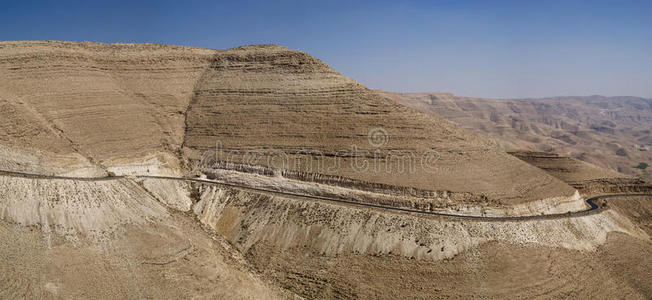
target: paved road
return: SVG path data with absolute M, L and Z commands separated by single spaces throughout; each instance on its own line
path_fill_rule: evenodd
M 623 197 L 652 197 L 652 194 L 613 194 L 596 196 L 588 198 L 585 201 L 588 207 L 583 210 L 565 213 L 546 214 L 538 215 L 497 217 L 498 216 L 478 216 L 435 212 L 381 205 L 334 198 L 325 197 L 278 191 L 267 189 L 246 186 L 195 178 L 141 175 L 131 177 L 155 179 L 175 180 L 230 187 L 240 189 L 258 192 L 275 195 L 288 196 L 296 198 L 324 201 L 348 205 L 372 208 L 396 212 L 464 219 L 483 221 L 521 221 L 545 219 L 552 219 L 578 217 L 601 212 L 607 208 L 600 206 L 594 202 L 601 199 Z M 58 179 L 88 181 L 101 181 L 121 179 L 130 176 L 118 176 L 89 178 L 83 177 L 71 177 L 26 173 L 0 170 L 0 176 L 7 176 L 42 179 Z

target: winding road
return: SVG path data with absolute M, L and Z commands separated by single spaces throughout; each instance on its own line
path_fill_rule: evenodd
M 101 181 L 122 179 L 131 177 L 147 179 L 156 179 L 173 180 L 223 186 L 262 193 L 292 197 L 313 200 L 317 200 L 355 206 L 372 208 L 396 212 L 407 213 L 465 219 L 484 221 L 522 221 L 542 219 L 546 219 L 569 218 L 583 216 L 598 213 L 609 208 L 600 206 L 594 202 L 601 199 L 623 197 L 652 197 L 652 194 L 615 194 L 601 195 L 587 198 L 585 202 L 589 208 L 583 210 L 564 213 L 518 216 L 478 216 L 437 212 L 381 205 L 374 204 L 343 199 L 325 197 L 278 191 L 274 190 L 247 186 L 196 178 L 142 175 L 128 176 L 86 177 L 73 177 L 49 175 L 27 173 L 10 171 L 0 170 L 0 176 L 5 176 L 29 178 L 42 179 L 53 179 L 87 181 Z

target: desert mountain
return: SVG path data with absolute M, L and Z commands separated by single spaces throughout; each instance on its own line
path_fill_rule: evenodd
M 650 245 L 652 203 L 649 196 L 633 195 L 590 210 L 575 188 L 591 194 L 595 177 L 619 178 L 620 174 L 566 158 L 533 152 L 508 154 L 497 143 L 445 120 L 396 103 L 342 75 L 309 54 L 278 46 L 248 46 L 225 50 L 156 45 L 43 42 L 0 42 L 0 191 L 0 298 L 160 298 L 261 299 L 534 298 L 613 298 L 648 299 L 652 293 Z M 398 169 L 400 159 L 417 164 L 413 169 Z M 410 161 L 426 156 L 428 161 Z
M 633 97 L 605 97 L 599 96 L 501 100 L 461 97 L 445 93 L 434 93 L 394 94 L 388 93 L 387 95 L 399 103 L 433 114 L 473 131 L 492 138 L 509 151 L 519 151 L 523 150 L 549 152 L 578 159 L 625 174 L 650 179 L 651 173 L 646 167 L 652 160 L 652 99 Z
M 219 159 L 225 167 L 271 169 L 288 177 L 379 188 L 466 193 L 472 198 L 495 200 L 506 205 L 573 194 L 573 189 L 555 178 L 509 155 L 488 140 L 435 117 L 402 106 L 342 75 L 308 54 L 278 46 L 249 46 L 226 50 L 212 50 L 177 46 L 56 42 L 2 42 L 0 46 L 0 79 L 5 82 L 0 91 L 0 108 L 4 117 L 0 126 L 0 145 L 4 153 L 1 163 L 4 169 L 89 176 L 112 172 L 116 174 L 184 174 L 218 143 L 229 155 Z M 376 129 L 381 135 L 380 143 L 370 143 L 369 134 Z M 263 158 L 252 162 L 246 154 L 253 151 Z M 395 160 L 409 160 L 403 171 Z M 274 159 L 279 157 L 285 159 L 280 166 Z

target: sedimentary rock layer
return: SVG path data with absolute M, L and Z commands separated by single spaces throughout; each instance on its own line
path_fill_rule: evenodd
M 0 47 L 0 109 L 6 118 L 0 121 L 0 150 L 9 152 L 0 161 L 2 165 L 21 171 L 94 176 L 110 172 L 118 174 L 180 174 L 187 172 L 218 144 L 224 155 L 217 158 L 228 161 L 271 168 L 305 179 L 327 177 L 332 182 L 357 182 L 431 191 L 448 191 L 472 194 L 508 205 L 556 197 L 570 197 L 575 192 L 568 185 L 505 153 L 493 143 L 447 122 L 399 105 L 337 72 L 319 60 L 305 53 L 278 46 L 249 46 L 225 50 L 212 50 L 177 46 L 56 42 L 2 42 Z M 255 159 L 246 153 L 254 153 Z
M 197 160 L 202 152 L 216 151 L 217 159 L 306 173 L 331 175 L 361 181 L 431 190 L 449 190 L 457 192 L 471 192 L 511 204 L 562 195 L 572 196 L 572 188 L 505 154 L 490 141 L 469 133 L 449 123 L 393 103 L 388 99 L 341 75 L 322 62 L 305 53 L 277 46 L 248 46 L 220 52 L 215 56 L 212 65 L 198 82 L 195 93 L 188 110 L 185 144 L 191 157 Z
M 0 140 L 3 144 L 22 147 L 28 151 L 40 150 L 57 153 L 78 153 L 94 163 L 107 168 L 145 159 L 148 155 L 164 153 L 171 170 L 177 165 L 174 154 L 179 148 L 183 139 L 185 112 L 196 81 L 210 62 L 214 50 L 183 47 L 151 45 L 79 43 L 59 42 L 0 42 L 0 80 L 4 83 L 0 91 L 0 108 L 8 118 L 0 122 Z
M 647 240 L 648 235 L 630 221 L 612 212 L 574 218 L 563 218 L 551 220 L 538 220 L 519 222 L 490 222 L 449 219 L 439 217 L 429 218 L 324 203 L 278 197 L 226 188 L 208 186 L 202 190 L 200 200 L 193 208 L 201 222 L 233 242 L 243 252 L 260 243 L 273 246 L 281 252 L 291 248 L 309 247 L 313 251 L 329 256 L 351 253 L 374 255 L 392 254 L 416 258 L 439 259 L 450 258 L 468 249 L 487 242 L 496 241 L 509 244 L 532 244 L 581 250 L 591 250 L 604 243 L 609 232 L 621 232 Z

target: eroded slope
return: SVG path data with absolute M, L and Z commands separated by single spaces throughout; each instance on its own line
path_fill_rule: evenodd
M 3 144 L 30 153 L 42 151 L 68 155 L 76 154 L 86 158 L 88 163 L 102 169 L 114 168 L 117 173 L 133 171 L 146 172 L 149 165 L 153 172 L 160 167 L 165 172 L 178 171 L 177 153 L 183 140 L 185 113 L 195 83 L 209 63 L 214 51 L 205 49 L 154 45 L 79 43 L 67 42 L 2 42 L 0 46 L 0 80 L 5 83 L 0 91 L 0 108 L 8 118 L 0 124 L 0 137 Z M 44 170 L 52 163 L 50 157 L 45 156 Z
M 277 46 L 247 46 L 217 53 L 211 68 L 204 74 L 199 82 L 188 112 L 185 145 L 192 160 L 200 160 L 202 153 L 213 151 L 218 144 L 218 160 L 244 164 L 240 168 L 272 173 L 281 171 L 283 176 L 312 180 L 324 180 L 332 183 L 356 181 L 359 187 L 373 183 L 434 191 L 472 192 L 477 195 L 511 204 L 558 196 L 572 196 L 572 188 L 528 165 L 507 155 L 486 139 L 469 133 L 449 123 L 398 105 L 338 73 L 320 61 L 304 53 Z M 368 133 L 380 130 L 388 135 L 380 143 L 370 142 Z M 397 165 L 403 159 L 403 172 Z M 428 161 L 421 159 L 435 153 Z M 262 166 L 272 170 L 256 168 Z
M 129 179 L 93 181 L 57 180 L 0 176 L 0 299 L 27 298 L 174 298 L 275 299 L 292 298 L 291 294 L 266 281 L 254 272 L 238 251 L 232 248 L 223 238 L 203 230 L 193 218 L 168 209 L 148 192 Z
M 0 123 L 0 151 L 5 153 L 0 160 L 2 168 L 33 172 L 98 176 L 110 172 L 118 174 L 181 174 L 191 171 L 201 158 L 215 149 L 216 144 L 229 155 L 220 162 L 238 163 L 253 169 L 266 167 L 285 176 L 305 180 L 321 180 L 331 184 L 345 183 L 352 187 L 381 186 L 388 188 L 471 193 L 476 197 L 506 204 L 515 204 L 555 197 L 571 197 L 575 191 L 568 185 L 505 153 L 493 143 L 449 123 L 396 104 L 337 72 L 308 54 L 278 46 L 250 46 L 224 50 L 212 50 L 177 46 L 59 42 L 2 42 L 0 46 L 0 80 L 7 83 L 0 88 L 0 108 L 7 118 Z M 261 154 L 262 158 L 252 159 L 243 153 L 249 151 Z M 370 141 L 369 133 L 380 133 L 380 141 Z M 235 167 L 224 163 L 217 167 Z

